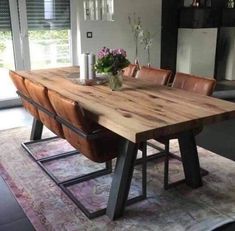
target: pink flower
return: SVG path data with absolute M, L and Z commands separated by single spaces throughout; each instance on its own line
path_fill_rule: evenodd
M 121 48 L 119 48 L 111 50 L 111 53 L 114 55 L 112 56 L 121 55 L 125 57 L 127 56 L 125 55 L 127 55 L 125 50 Z
M 97 55 L 99 59 L 100 59 L 109 55 L 110 53 L 110 49 L 105 47 L 103 47 L 98 53 Z
M 107 73 L 111 72 L 114 76 L 115 75 L 117 74 L 119 70 L 121 70 L 127 66 L 128 66 L 130 62 L 126 58 L 126 51 L 121 48 L 113 49 L 111 49 L 104 47 L 97 53 L 98 58 L 96 62 L 95 67 L 96 71 L 100 73 Z

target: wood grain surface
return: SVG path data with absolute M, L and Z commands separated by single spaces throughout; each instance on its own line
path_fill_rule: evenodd
M 188 92 L 183 90 L 161 86 L 157 87 L 148 82 L 132 78 L 124 78 L 124 83 L 123 88 L 119 91 L 113 91 L 106 85 L 83 86 L 75 83 L 76 77 L 79 78 L 79 67 L 66 67 L 64 68 L 59 68 L 29 71 L 12 71 L 9 73 L 14 73 L 31 80 L 42 84 L 48 88 L 56 91 L 63 95 L 80 103 L 83 108 L 88 111 L 91 118 L 101 125 L 135 143 L 149 139 L 158 136 L 167 135 L 172 133 L 179 132 L 203 125 L 216 122 L 235 117 L 235 104 L 233 103 L 210 97 Z

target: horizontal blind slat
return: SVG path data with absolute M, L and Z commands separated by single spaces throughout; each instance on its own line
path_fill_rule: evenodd
M 29 30 L 54 29 L 70 29 L 70 1 L 68 0 L 48 0 L 44 1 L 40 0 L 41 1 L 35 0 L 26 0 L 27 6 L 27 12 L 28 26 Z
M 70 29 L 70 0 L 45 0 L 47 1 L 39 0 L 26 0 L 27 13 L 28 23 L 29 30 L 46 29 Z M 0 0 L 0 30 L 10 30 L 11 28 L 10 13 L 9 8 L 9 4 L 8 0 Z
M 11 24 L 10 17 L 9 4 L 8 0 L 0 0 L 0 31 L 4 31 L 12 29 L 11 28 Z

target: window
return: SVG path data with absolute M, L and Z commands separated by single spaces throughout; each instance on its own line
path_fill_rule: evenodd
M 28 26 L 29 42 L 30 49 L 31 67 L 33 69 L 48 67 L 52 67 L 63 66 L 71 65 L 70 44 L 71 37 L 70 36 L 70 0 L 26 0 Z

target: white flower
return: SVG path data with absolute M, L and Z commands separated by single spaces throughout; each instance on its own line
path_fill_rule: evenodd
M 129 16 L 128 17 L 129 23 L 132 29 L 133 34 L 135 41 L 139 36 L 139 34 L 142 29 L 141 23 L 141 19 L 140 17 L 136 17 L 136 15 L 134 12 L 133 17 Z
M 142 30 L 140 34 L 141 40 L 140 39 L 141 44 L 145 45 L 144 46 L 144 49 L 148 49 L 152 44 L 152 39 L 153 37 L 149 31 L 146 31 Z
M 139 33 L 139 37 L 142 38 L 144 35 L 144 30 L 141 30 Z

